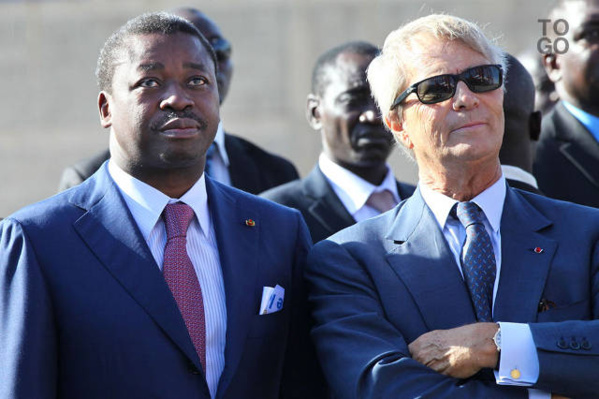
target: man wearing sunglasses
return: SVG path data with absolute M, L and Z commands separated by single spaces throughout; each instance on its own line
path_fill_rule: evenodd
M 402 147 L 413 156 L 419 167 L 419 185 L 414 194 L 391 211 L 348 228 L 315 245 L 309 256 L 307 275 L 315 323 L 312 333 L 326 377 L 336 397 L 351 398 L 381 397 L 488 398 L 597 397 L 599 383 L 594 370 L 599 369 L 599 263 L 599 211 L 561 202 L 507 186 L 498 157 L 504 129 L 503 96 L 504 54 L 489 41 L 475 24 L 449 15 L 430 15 L 409 23 L 388 35 L 382 53 L 369 65 L 368 78 L 385 123 Z
M 215 180 L 253 194 L 257 194 L 271 188 L 299 178 L 298 172 L 291 162 L 279 156 L 270 153 L 242 138 L 225 132 L 221 121 L 214 142 L 207 154 L 207 174 Z M 218 65 L 217 80 L 221 107 L 228 93 L 233 70 L 233 64 L 231 60 L 231 43 L 224 37 L 219 28 L 210 18 L 197 9 L 185 7 L 175 9 L 169 12 L 189 20 L 208 39 L 216 55 Z M 60 191 L 64 190 L 80 183 L 92 175 L 109 157 L 109 152 L 106 150 L 66 168 L 63 172 L 59 186 Z

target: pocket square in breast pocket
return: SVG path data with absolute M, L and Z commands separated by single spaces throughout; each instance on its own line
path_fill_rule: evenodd
M 261 303 L 259 311 L 259 315 L 264 315 L 277 312 L 283 309 L 284 301 L 284 297 L 285 291 L 283 287 L 277 285 L 274 287 L 263 286 L 263 291 Z

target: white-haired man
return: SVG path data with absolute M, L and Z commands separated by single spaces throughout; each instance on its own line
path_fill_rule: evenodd
M 597 397 L 599 382 L 592 371 L 599 367 L 599 234 L 599 212 L 510 188 L 502 175 L 498 156 L 504 131 L 503 98 L 504 55 L 494 47 L 475 24 L 448 15 L 431 15 L 417 20 L 389 34 L 381 54 L 370 64 L 368 77 L 387 126 L 419 165 L 419 186 L 413 196 L 385 214 L 357 224 L 316 245 L 309 256 L 308 278 L 315 322 L 313 333 L 326 378 L 338 398 L 408 398 L 416 397 L 453 398 L 515 398 L 559 396 Z

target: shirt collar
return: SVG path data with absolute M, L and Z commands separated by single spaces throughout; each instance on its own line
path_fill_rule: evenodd
M 218 126 L 214 141 L 215 147 L 224 164 L 228 167 L 230 163 L 227 152 L 225 146 L 225 134 L 223 126 L 222 121 L 220 121 Z
M 533 175 L 526 171 L 518 167 L 510 165 L 501 165 L 502 172 L 505 178 L 519 181 L 530 185 L 537 189 L 538 189 L 538 184 L 536 179 Z
M 496 234 L 499 231 L 501 218 L 506 194 L 506 184 L 503 174 L 495 183 L 476 196 L 471 201 L 477 204 L 483 211 L 491 227 Z M 444 229 L 450 212 L 452 208 L 458 201 L 433 190 L 421 182 L 419 182 L 419 189 L 426 204 L 430 208 L 442 230 Z
M 565 108 L 592 134 L 595 140 L 599 142 L 599 117 L 595 116 L 580 109 L 576 107 L 570 103 L 562 100 Z
M 211 222 L 208 209 L 207 196 L 204 173 L 200 178 L 181 198 L 177 199 L 171 198 L 153 187 L 135 178 L 124 171 L 110 158 L 108 165 L 108 170 L 110 175 L 115 182 L 122 194 L 145 240 L 147 241 L 151 232 L 160 218 L 165 206 L 169 203 L 182 202 L 188 205 L 192 208 L 199 223 L 201 230 L 206 237 L 211 230 Z
M 396 202 L 400 200 L 397 188 L 397 184 L 390 167 L 387 165 L 387 173 L 383 181 L 380 185 L 376 186 L 330 160 L 324 153 L 321 153 L 319 160 L 319 168 L 332 185 L 336 193 L 340 196 L 349 213 L 352 215 L 363 207 L 372 193 L 387 190 L 391 192 Z

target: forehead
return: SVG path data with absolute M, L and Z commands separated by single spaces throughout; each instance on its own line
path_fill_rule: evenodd
M 484 64 L 490 64 L 491 60 L 479 52 L 474 50 L 460 40 L 452 40 L 440 39 L 428 34 L 414 37 L 411 41 L 409 53 L 405 62 L 408 81 L 412 83 L 434 76 L 442 74 L 457 74 L 471 67 Z
M 330 64 L 326 69 L 327 77 L 324 89 L 325 91 L 334 86 L 344 90 L 356 87 L 367 85 L 366 76 L 366 71 L 374 56 L 346 52 L 338 55 L 334 63 Z
M 199 38 L 187 33 L 163 34 L 153 34 L 133 35 L 127 38 L 123 47 L 124 50 L 121 55 L 120 60 L 117 64 L 117 67 L 127 65 L 136 68 L 143 64 L 160 63 L 164 65 L 171 64 L 184 64 L 191 63 L 203 65 L 207 69 L 213 69 L 214 67 L 212 60 Z

